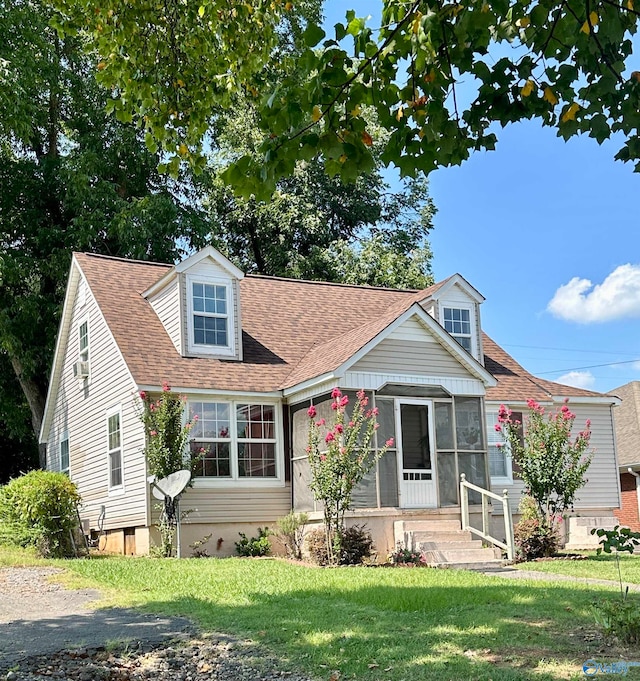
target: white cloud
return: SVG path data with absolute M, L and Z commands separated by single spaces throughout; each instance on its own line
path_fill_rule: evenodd
M 593 387 L 596 379 L 590 371 L 578 371 L 574 370 L 567 373 L 555 380 L 555 382 L 578 388 L 589 389 Z
M 594 285 L 590 280 L 575 277 L 557 289 L 547 308 L 553 315 L 562 319 L 583 323 L 602 322 L 618 319 L 640 317 L 640 265 L 625 264 L 618 267 L 606 277 L 602 283 Z

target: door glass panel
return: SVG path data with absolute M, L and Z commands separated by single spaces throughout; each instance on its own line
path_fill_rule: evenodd
M 412 470 L 421 469 L 431 470 L 431 450 L 429 436 L 429 413 L 427 405 L 402 404 L 400 408 L 401 416 L 402 452 L 403 468 Z
M 436 450 L 452 450 L 455 448 L 454 443 L 452 405 L 449 403 L 435 403 L 434 407 L 435 417 L 436 445 Z

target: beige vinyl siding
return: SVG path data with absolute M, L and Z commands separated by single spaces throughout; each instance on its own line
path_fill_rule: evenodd
M 578 491 L 575 504 L 576 513 L 583 509 L 612 509 L 619 506 L 618 476 L 614 445 L 612 418 L 610 405 L 587 404 L 573 404 L 569 403 L 569 407 L 576 415 L 574 426 L 574 435 L 585 427 L 586 420 L 591 419 L 591 447 L 595 452 L 586 476 L 588 481 L 584 487 Z M 513 510 L 517 509 L 524 487 L 522 481 L 515 479 L 512 485 L 506 486 L 502 484 L 492 485 L 492 491 L 499 494 L 506 488 L 509 493 Z M 497 411 L 499 404 L 487 404 L 487 411 Z M 546 411 L 555 410 L 555 407 L 548 407 Z M 526 420 L 526 408 L 524 411 Z
M 424 339 L 425 333 L 422 341 L 388 338 L 382 341 L 352 367 L 349 371 L 356 372 L 371 372 L 392 374 L 411 375 L 448 376 L 468 378 L 472 375 L 446 350 L 436 342 L 429 342 Z
M 70 442 L 70 474 L 82 497 L 81 517 L 89 519 L 92 528 L 96 528 L 101 506 L 106 506 L 104 529 L 120 528 L 146 524 L 146 468 L 143 454 L 144 432 L 134 405 L 136 387 L 90 291 L 87 288 L 85 305 L 80 309 L 76 301 L 73 306 L 70 329 L 49 437 L 49 449 L 56 457 L 51 466 L 58 465 L 60 435 L 64 430 L 68 430 Z M 107 411 L 121 404 L 123 491 L 118 494 L 110 493 L 108 485 L 107 427 L 106 419 Z M 89 324 L 90 354 L 90 381 L 81 381 L 73 377 L 73 364 L 78 358 L 78 324 L 87 319 Z
M 179 282 L 177 277 L 166 286 L 166 287 L 149 299 L 149 302 L 159 318 L 168 334 L 178 353 L 181 353 L 182 345 L 182 328 L 181 321 Z
M 187 489 L 180 501 L 180 512 L 188 512 L 184 523 L 221 523 L 244 522 L 271 523 L 288 514 L 291 509 L 291 486 L 288 482 L 284 487 L 271 488 L 263 487 L 212 488 L 196 487 Z M 159 512 L 158 503 L 153 503 L 153 517 L 156 518 Z

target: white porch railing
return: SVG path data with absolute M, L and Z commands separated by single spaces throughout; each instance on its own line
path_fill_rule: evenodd
M 462 529 L 473 533 L 506 551 L 508 560 L 513 560 L 515 556 L 514 546 L 513 520 L 508 501 L 508 492 L 505 488 L 502 496 L 466 481 L 466 477 L 464 473 L 460 477 L 460 491 L 462 522 Z M 490 534 L 489 515 L 490 498 L 502 502 L 506 543 L 497 539 Z M 469 489 L 481 493 L 482 503 L 482 530 L 470 526 L 469 507 Z

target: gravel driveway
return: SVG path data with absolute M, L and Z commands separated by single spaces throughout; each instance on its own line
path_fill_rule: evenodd
M 55 568 L 0 568 L 0 678 L 21 680 L 52 679 L 85 681 L 153 679 L 160 681 L 242 681 L 246 680 L 265 681 L 286 678 L 292 681 L 310 681 L 305 677 L 278 670 L 278 664 L 250 641 L 243 641 L 223 635 L 200 635 L 191 621 L 181 618 L 168 618 L 145 615 L 134 610 L 121 608 L 95 609 L 92 604 L 101 596 L 97 590 L 69 590 L 50 580 L 51 576 L 63 571 Z

